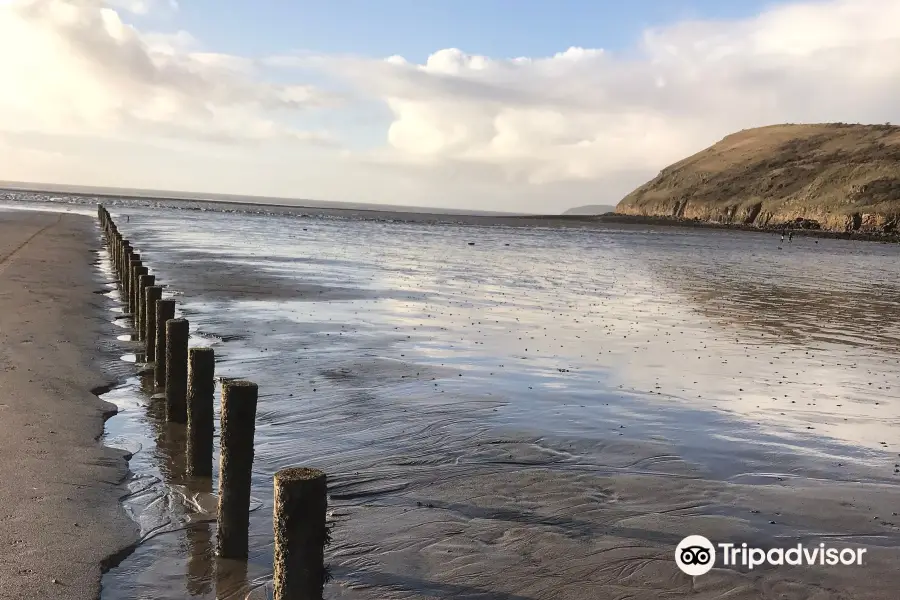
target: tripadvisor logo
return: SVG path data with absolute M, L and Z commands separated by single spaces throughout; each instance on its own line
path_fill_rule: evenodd
M 718 556 L 723 566 L 734 566 L 745 567 L 750 570 L 761 565 L 779 566 L 784 565 L 799 565 L 846 566 L 863 564 L 863 556 L 868 549 L 862 548 L 840 548 L 828 547 L 823 543 L 810 547 L 805 547 L 801 544 L 786 548 L 772 548 L 767 550 L 748 546 L 748 544 L 722 543 L 715 545 L 705 537 L 698 535 L 692 535 L 683 539 L 675 549 L 675 561 L 680 570 L 688 575 L 695 576 L 706 574 L 714 567 Z
M 705 537 L 698 535 L 692 535 L 683 539 L 676 548 L 675 555 L 676 565 L 685 573 L 692 576 L 696 576 L 705 574 L 712 569 L 715 563 L 715 548 L 711 542 Z

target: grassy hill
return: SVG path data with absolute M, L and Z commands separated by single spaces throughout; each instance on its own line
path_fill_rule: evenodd
M 616 213 L 639 216 L 655 216 L 767 227 L 788 223 L 834 231 L 896 232 L 900 213 L 900 127 L 888 125 L 853 125 L 836 124 L 777 125 L 741 131 L 728 136 L 716 144 L 662 170 L 659 175 L 624 198 L 616 207 Z

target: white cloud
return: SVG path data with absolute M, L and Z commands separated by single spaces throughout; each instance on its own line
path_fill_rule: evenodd
M 876 122 L 900 119 L 900 60 L 900 3 L 896 0 L 841 0 L 785 5 L 744 21 L 686 22 L 646 32 L 636 56 L 621 56 L 598 49 L 573 48 L 550 57 L 503 59 L 471 55 L 454 48 L 433 53 L 424 64 L 414 64 L 397 55 L 381 61 L 344 57 L 299 58 L 301 64 L 329 69 L 384 100 L 394 116 L 386 136 L 394 160 L 439 166 L 448 162 L 493 165 L 504 178 L 539 184 L 573 180 L 605 180 L 636 171 L 653 172 L 739 129 L 781 122 L 847 121 Z
M 145 32 L 128 25 L 128 16 L 94 0 L 22 0 L 0 5 L 0 79 L 0 130 L 121 137 L 136 140 L 158 136 L 228 143 L 234 150 L 229 181 L 247 180 L 243 192 L 262 186 L 261 193 L 377 201 L 531 210 L 554 210 L 581 203 L 612 203 L 666 165 L 742 128 L 782 122 L 900 122 L 900 9 L 899 0 L 839 0 L 784 4 L 745 20 L 680 22 L 646 32 L 627 53 L 574 47 L 551 56 L 504 58 L 471 55 L 458 49 L 437 50 L 421 65 L 400 56 L 385 58 L 305 54 L 274 55 L 263 62 L 214 52 L 186 32 Z M 332 123 L 360 123 L 358 108 L 304 81 L 310 69 L 338 84 L 352 84 L 363 103 L 380 102 L 386 109 L 381 148 L 316 156 L 315 169 L 299 170 L 289 142 L 331 143 L 332 136 L 295 127 L 293 115 L 320 108 L 343 112 Z M 284 166 L 268 168 L 265 184 L 250 167 L 243 171 L 237 154 L 247 141 L 256 144 L 244 156 Z M 118 0 L 118 10 L 139 13 L 166 6 L 166 1 Z M 272 68 L 281 68 L 279 80 L 296 80 L 294 85 L 275 84 L 264 76 Z M 198 180 L 193 189 L 212 189 L 214 181 Z M 265 141 L 273 142 L 266 154 L 257 149 Z M 353 137 L 353 127 L 347 124 L 344 134 Z M 179 165 L 191 155 L 186 148 Z
M 298 110 L 331 105 L 336 99 L 309 86 L 287 86 L 268 83 L 258 77 L 253 62 L 245 58 L 203 51 L 189 33 L 147 35 L 124 21 L 120 13 L 96 0 L 18 0 L 0 5 L 0 79 L 5 83 L 0 90 L 0 130 L 111 136 L 153 136 L 184 137 L 219 141 L 281 139 L 315 142 L 332 141 L 326 134 L 296 130 L 271 114 L 276 110 Z M 118 2 L 132 12 L 146 12 L 152 8 L 149 2 Z
M 106 3 L 114 8 L 124 10 L 139 15 L 144 15 L 162 10 L 176 11 L 180 8 L 177 0 L 110 0 Z

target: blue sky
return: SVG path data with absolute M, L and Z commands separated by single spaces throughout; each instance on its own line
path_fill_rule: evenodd
M 775 2 L 755 0 L 594 0 L 464 0 L 455 2 L 420 0 L 345 0 L 339 1 L 278 0 L 182 0 L 179 11 L 166 23 L 188 30 L 206 45 L 219 51 L 248 56 L 258 56 L 291 50 L 309 50 L 326 53 L 352 53 L 381 57 L 399 54 L 412 61 L 423 62 L 431 52 L 444 48 L 457 47 L 469 53 L 496 57 L 547 56 L 574 46 L 622 51 L 630 49 L 645 29 L 691 19 L 737 19 L 757 14 Z

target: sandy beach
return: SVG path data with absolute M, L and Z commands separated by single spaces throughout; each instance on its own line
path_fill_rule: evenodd
M 99 243 L 96 225 L 90 217 L 81 215 L 9 211 L 0 211 L 0 482 L 0 594 L 1 598 L 87 600 L 99 597 L 102 564 L 134 540 L 135 528 L 120 506 L 121 484 L 128 468 L 122 451 L 103 447 L 99 442 L 105 417 L 116 409 L 91 393 L 116 377 L 101 366 L 111 348 L 103 348 L 106 327 L 112 327 L 103 317 L 103 296 L 93 293 L 104 286 L 92 266 Z
M 456 11 L 446 3 L 181 2 L 169 0 L 0 0 L 0 546 L 0 600 L 900 600 L 900 60 L 900 0 L 747 0 L 739 2 L 490 2 Z
M 165 427 L 127 359 L 129 327 L 109 322 L 116 295 L 96 265 L 100 243 L 91 216 L 0 210 L 0 520 L 0 598 L 93 599 L 102 593 L 102 598 L 263 598 L 271 572 L 271 475 L 286 464 L 314 464 L 328 471 L 333 539 L 326 556 L 334 578 L 325 597 L 352 600 L 455 598 L 522 600 L 655 599 L 888 600 L 900 584 L 900 495 L 890 390 L 897 387 L 892 330 L 856 336 L 842 324 L 850 320 L 860 327 L 882 323 L 896 308 L 869 290 L 858 289 L 841 241 L 819 247 L 834 253 L 827 272 L 816 273 L 820 251 L 800 246 L 781 268 L 760 260 L 743 263 L 740 276 L 728 277 L 717 260 L 689 265 L 670 255 L 721 243 L 705 232 L 680 241 L 646 232 L 638 244 L 625 237 L 573 239 L 556 231 L 405 228 L 402 245 L 392 224 L 309 222 L 301 238 L 292 223 L 206 215 L 210 232 L 232 228 L 230 235 L 205 237 L 201 224 L 186 230 L 181 218 L 136 214 L 129 227 L 193 324 L 192 341 L 216 346 L 219 372 L 266 381 L 256 449 L 249 563 L 231 564 L 212 557 L 214 502 L 191 503 L 187 498 L 212 498 L 212 482 L 184 476 L 182 428 Z M 696 579 L 679 571 L 672 557 L 678 541 L 691 534 L 764 549 L 825 546 L 866 551 L 863 565 L 721 566 Z M 747 284 L 802 265 L 818 283 L 817 296 L 854 309 L 847 315 L 780 288 L 776 304 Z M 470 237 L 478 243 L 440 256 L 441 272 L 419 245 L 441 248 Z M 867 272 L 892 268 L 888 252 L 865 245 Z M 734 257 L 768 252 L 751 236 L 735 239 Z M 595 259 L 563 271 L 556 267 L 579 246 Z M 526 256 L 546 260 L 546 270 L 528 264 Z M 356 256 L 346 240 L 365 239 Z M 371 246 L 385 250 L 366 267 Z M 658 293 L 662 281 L 677 298 Z M 697 305 L 680 310 L 679 296 Z M 793 365 L 784 375 L 773 362 Z M 489 276 L 507 287 L 493 290 Z

